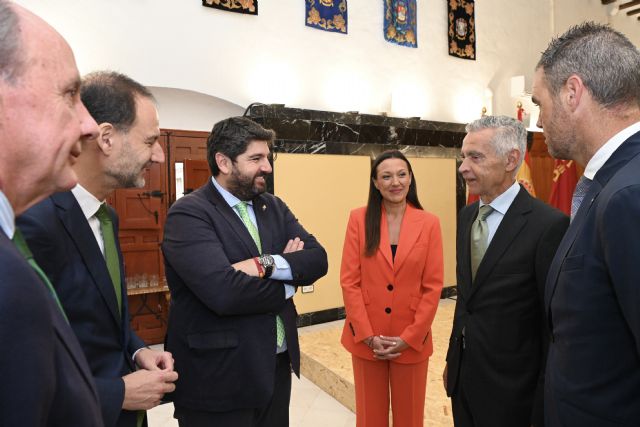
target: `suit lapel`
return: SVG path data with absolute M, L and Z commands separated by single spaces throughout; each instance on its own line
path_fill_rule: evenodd
M 379 250 L 383 256 L 387 263 L 389 267 L 393 270 L 393 260 L 390 246 L 388 224 L 387 220 L 386 211 L 383 204 L 381 211 L 380 234 L 380 239 Z
M 55 193 L 52 198 L 57 210 L 58 216 L 82 258 L 88 271 L 93 279 L 93 285 L 95 285 L 105 301 L 113 318 L 120 327 L 122 322 L 117 303 L 114 287 L 110 277 L 106 263 L 85 216 L 75 198 L 71 192 Z
M 268 219 L 271 213 L 264 196 L 259 196 L 253 199 L 253 207 L 256 218 L 263 253 L 269 254 L 274 253 L 281 253 L 284 248 L 273 248 L 273 231 L 270 224 L 274 223 Z
M 517 236 L 527 221 L 525 214 L 531 211 L 531 197 L 522 186 L 520 190 L 506 213 L 494 235 L 477 270 L 476 277 L 469 295 L 469 299 L 485 281 L 506 250 Z
M 59 309 L 52 305 L 51 311 L 53 327 L 60 340 L 73 362 L 81 373 L 87 383 L 89 388 L 93 391 L 94 397 L 97 401 L 98 399 L 97 392 L 94 386 L 93 376 L 89 370 L 83 351 L 80 346 L 78 341 L 72 330 L 63 317 Z
M 409 204 L 407 205 L 400 229 L 400 233 L 396 256 L 394 263 L 394 270 L 398 271 L 407 258 L 419 237 L 425 220 L 420 211 Z
M 621 145 L 610 157 L 596 174 L 591 186 L 560 244 L 552 262 L 547 277 L 545 288 L 545 309 L 549 311 L 551 300 L 555 292 L 558 277 L 565 258 L 572 247 L 576 239 L 581 232 L 594 202 L 597 198 L 599 194 L 613 176 L 625 165 L 640 152 L 640 133 L 636 133 Z
M 471 215 L 465 223 L 460 225 L 463 227 L 460 245 L 462 246 L 457 250 L 463 251 L 460 260 L 462 265 L 461 270 L 462 278 L 461 283 L 462 285 L 459 290 L 467 300 L 469 297 L 472 285 L 471 261 L 470 244 L 470 236 L 472 225 L 478 214 L 479 204 L 477 201 L 472 209 Z
M 248 253 L 249 253 L 254 257 L 260 255 L 257 247 L 254 241 L 246 227 L 238 215 L 227 203 L 214 186 L 212 182 L 208 181 L 204 188 L 204 193 L 207 199 L 211 202 L 218 213 L 225 221 L 229 227 L 237 235 L 238 239 L 245 247 Z

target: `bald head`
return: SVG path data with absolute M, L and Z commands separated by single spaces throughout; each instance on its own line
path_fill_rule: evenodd
M 40 18 L 23 8 L 4 0 L 0 0 L 0 50 L 3 54 L 0 68 L 0 189 L 4 192 L 17 214 L 53 192 L 67 190 L 76 185 L 77 179 L 71 167 L 81 150 L 80 139 L 97 137 L 97 126 L 80 101 L 79 93 L 80 77 L 71 48 L 55 30 Z

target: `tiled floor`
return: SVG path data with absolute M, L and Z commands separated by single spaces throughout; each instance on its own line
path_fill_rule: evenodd
M 294 376 L 292 380 L 292 394 L 290 406 L 290 427 L 355 427 L 355 416 L 352 412 L 304 377 L 299 379 Z M 178 423 L 173 417 L 173 404 L 165 404 L 148 411 L 149 427 L 177 427 Z
M 349 410 L 304 377 L 298 379 L 293 376 L 292 385 L 292 395 L 290 407 L 290 427 L 355 427 L 355 415 Z M 177 427 L 178 423 L 173 417 L 173 404 L 165 404 L 148 411 L 149 427 Z
M 355 427 L 355 414 L 337 400 L 303 376 L 299 379 L 294 376 L 292 380 L 292 393 L 290 407 L 290 427 Z M 433 333 L 434 353 L 430 359 L 425 412 L 425 426 L 434 427 L 452 427 L 450 402 L 444 393 L 441 377 L 455 303 L 451 300 L 440 300 L 439 309 L 433 324 Z M 352 382 L 349 356 L 339 343 L 339 332 L 342 328 L 342 320 L 298 329 L 299 331 L 302 351 L 325 368 L 322 378 L 326 384 L 328 378 L 336 379 L 329 374 L 335 374 L 344 384 L 331 383 L 341 386 Z M 149 427 L 178 427 L 177 421 L 173 417 L 173 404 L 164 404 L 148 412 Z M 328 387 L 324 384 L 325 389 L 335 388 L 332 393 L 345 387 Z M 161 349 L 162 345 L 153 347 Z

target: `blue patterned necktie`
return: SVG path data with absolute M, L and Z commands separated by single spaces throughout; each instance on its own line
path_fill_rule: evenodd
M 583 175 L 579 180 L 575 188 L 572 199 L 571 208 L 571 220 L 572 222 L 579 208 L 593 181 Z
M 251 220 L 248 212 L 247 203 L 242 201 L 235 206 L 235 207 L 241 219 L 255 243 L 260 253 L 262 254 L 261 242 L 258 230 Z M 276 314 L 276 330 L 277 346 L 280 347 L 283 345 L 285 336 L 285 330 L 283 322 L 280 316 Z

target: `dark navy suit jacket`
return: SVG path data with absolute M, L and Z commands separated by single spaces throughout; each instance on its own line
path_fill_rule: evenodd
M 121 410 L 124 396 L 124 383 L 121 377 L 135 370 L 131 355 L 145 344 L 130 330 L 124 271 L 121 257 L 122 315 L 118 310 L 115 292 L 105 261 L 86 218 L 71 191 L 55 194 L 29 209 L 17 221 L 38 263 L 52 281 L 87 358 L 98 390 L 105 426 L 136 427 L 137 412 Z M 110 207 L 119 255 L 118 225 L 116 213 Z
M 103 426 L 98 398 L 87 363 L 76 338 L 57 306 L 49 291 L 6 235 L 0 229 L 0 425 L 8 427 L 65 426 Z
M 625 426 L 636 426 L 640 424 L 640 269 L 638 265 L 640 258 L 640 132 L 622 144 L 596 174 L 592 185 L 558 249 L 550 269 L 546 287 L 545 302 L 552 338 L 549 351 L 545 395 L 546 427 L 567 426 L 594 427 Z
M 172 397 L 176 405 L 193 410 L 218 412 L 239 409 L 265 407 L 273 394 L 276 360 L 276 314 L 280 315 L 285 324 L 287 345 L 293 369 L 299 375 L 299 349 L 296 325 L 296 311 L 292 299 L 286 299 L 283 282 L 249 276 L 232 268 L 232 264 L 259 255 L 257 247 L 245 226 L 209 180 L 204 186 L 177 201 L 170 210 L 167 218 L 162 249 L 164 254 L 167 280 L 172 296 L 166 347 L 175 357 L 175 368 L 180 374 Z M 290 283 L 295 286 L 311 284 L 327 273 L 327 253 L 313 236 L 306 231 L 283 202 L 273 195 L 264 193 L 253 200 L 263 253 L 281 254 L 288 240 L 299 237 L 305 242 L 304 250 L 281 255 L 290 263 L 293 279 Z
M 482 425 L 497 427 L 539 426 L 543 424 L 543 385 L 548 335 L 544 320 L 543 299 L 545 281 L 552 258 L 569 222 L 567 216 L 534 198 L 522 187 L 503 218 L 478 268 L 475 279 L 472 283 L 470 247 L 471 227 L 477 216 L 479 203 L 475 203 L 462 209 L 459 215 L 457 242 L 457 268 L 458 292 L 452 333 L 447 357 L 448 367 L 447 393 L 456 399 L 462 386 L 473 413 Z M 462 332 L 465 328 L 465 349 L 462 351 Z M 459 376 L 461 364 L 465 374 Z

